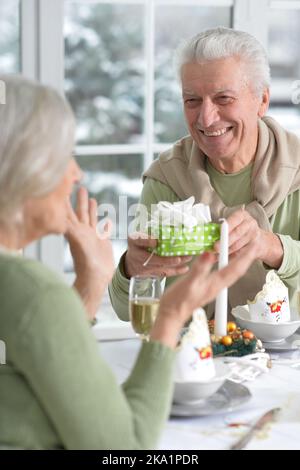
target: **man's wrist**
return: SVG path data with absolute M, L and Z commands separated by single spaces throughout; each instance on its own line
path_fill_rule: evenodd
M 263 250 L 264 250 L 262 254 L 261 259 L 266 265 L 273 269 L 279 269 L 282 263 L 284 255 L 284 251 L 282 243 L 278 235 L 271 232 L 267 232 L 263 231 L 264 243 L 262 244 Z

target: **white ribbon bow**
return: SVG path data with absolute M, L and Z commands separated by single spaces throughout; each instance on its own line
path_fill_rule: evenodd
M 183 226 L 188 228 L 192 228 L 197 225 L 211 222 L 210 207 L 201 203 L 194 204 L 195 200 L 193 196 L 185 200 L 172 203 L 166 201 L 162 201 L 158 203 L 155 210 L 152 215 L 151 221 L 149 222 L 149 226 L 157 228 L 159 225 L 168 226 Z

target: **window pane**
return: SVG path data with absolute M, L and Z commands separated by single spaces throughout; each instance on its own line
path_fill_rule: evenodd
M 20 51 L 19 44 L 19 0 L 9 0 L 11 1 L 0 0 L 0 20 L 1 24 L 0 47 L 0 55 L 1 59 L 0 64 L 0 69 L 1 73 L 17 73 L 20 69 L 20 62 L 19 55 Z
M 65 21 L 65 89 L 77 117 L 77 142 L 83 144 L 111 144 L 134 143 L 143 141 L 144 111 L 144 78 L 145 66 L 143 54 L 144 33 L 143 26 L 143 17 L 144 9 L 142 5 L 94 4 L 87 4 L 76 2 L 66 2 Z
M 187 129 L 184 122 L 181 100 L 181 93 L 173 65 L 173 59 L 174 51 L 182 40 L 192 36 L 206 29 L 221 25 L 230 27 L 231 12 L 231 8 L 222 7 L 218 8 L 214 7 L 187 6 L 160 5 L 156 10 L 156 23 L 155 60 L 156 67 L 155 72 L 155 138 L 157 142 L 172 142 L 187 134 Z
M 127 246 L 127 229 L 133 219 L 133 215 L 134 209 L 133 205 L 137 203 L 142 189 L 141 175 L 143 171 L 143 155 L 102 155 L 100 156 L 83 156 L 77 157 L 77 161 L 84 173 L 83 183 L 87 188 L 91 197 L 96 198 L 98 205 L 102 205 L 103 211 L 100 218 L 108 216 L 113 221 L 115 228 L 112 238 L 113 242 L 115 260 L 117 262 Z M 68 248 L 65 254 L 65 271 L 72 271 L 72 262 Z
M 270 10 L 269 19 L 270 27 L 268 41 L 268 51 L 270 60 L 272 81 L 271 84 L 271 106 L 269 114 L 273 116 L 283 125 L 293 131 L 300 131 L 300 110 L 299 106 L 300 98 L 300 51 L 299 47 L 300 39 L 300 10 L 293 10 L 276 9 Z

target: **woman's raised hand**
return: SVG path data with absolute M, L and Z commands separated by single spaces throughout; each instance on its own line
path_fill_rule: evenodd
M 101 234 L 97 233 L 97 203 L 95 199 L 89 199 L 88 192 L 85 187 L 80 187 L 77 194 L 77 201 L 76 210 L 74 211 L 70 202 L 68 216 L 68 228 L 65 236 L 70 245 L 70 249 L 74 262 L 74 267 L 76 275 L 74 286 L 78 291 L 82 298 L 88 312 L 88 316 L 92 319 L 96 313 L 104 292 L 113 275 L 114 269 L 114 262 L 111 242 L 109 238 L 111 233 L 112 227 L 111 221 L 107 222 Z

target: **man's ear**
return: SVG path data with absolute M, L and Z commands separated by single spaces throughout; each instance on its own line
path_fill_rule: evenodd
M 270 97 L 270 93 L 269 88 L 266 88 L 263 92 L 262 98 L 261 101 L 258 112 L 258 116 L 261 118 L 265 115 L 268 109 L 269 105 Z

